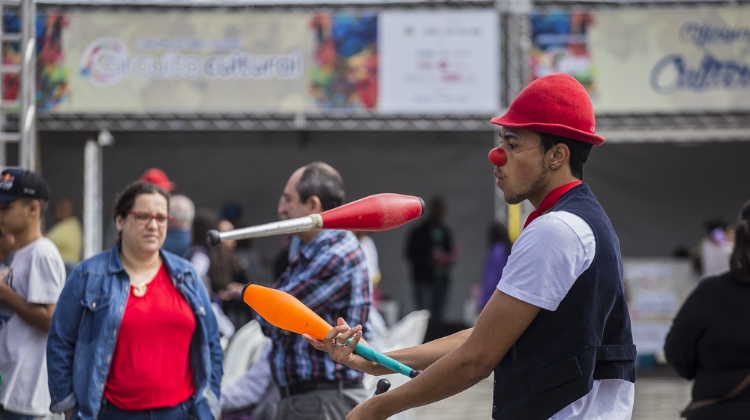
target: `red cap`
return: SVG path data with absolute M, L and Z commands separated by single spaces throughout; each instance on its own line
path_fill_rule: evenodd
M 170 181 L 166 173 L 160 169 L 156 168 L 150 168 L 143 173 L 141 177 L 141 181 L 151 183 L 161 188 L 166 191 L 170 191 L 175 190 L 176 184 Z
M 565 74 L 553 74 L 534 80 L 525 88 L 520 93 L 503 116 L 492 119 L 490 123 L 509 128 L 524 128 L 532 131 L 552 134 L 588 143 L 597 146 L 606 141 L 603 137 L 595 134 L 595 119 L 593 107 L 589 96 L 584 87 L 572 76 Z

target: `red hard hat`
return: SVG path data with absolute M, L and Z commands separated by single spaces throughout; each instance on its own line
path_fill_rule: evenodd
M 553 74 L 532 81 L 516 98 L 503 116 L 492 119 L 491 123 L 508 128 L 522 128 L 537 132 L 552 134 L 588 143 L 597 146 L 605 141 L 604 137 L 595 134 L 595 119 L 593 107 L 589 96 L 584 87 L 572 76 L 565 74 Z

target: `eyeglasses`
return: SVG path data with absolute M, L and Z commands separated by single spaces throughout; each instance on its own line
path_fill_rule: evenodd
M 173 217 L 172 215 L 157 214 L 153 214 L 145 212 L 139 212 L 130 210 L 132 211 L 126 211 L 126 214 L 132 214 L 138 224 L 143 225 L 149 224 L 152 219 L 156 220 L 157 224 L 160 226 L 166 226 L 172 221 Z

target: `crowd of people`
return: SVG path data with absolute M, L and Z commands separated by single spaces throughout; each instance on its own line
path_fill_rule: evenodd
M 489 153 L 497 186 L 511 205 L 528 199 L 535 208 L 513 245 L 504 226 L 494 223 L 488 228 L 488 245 L 477 304 L 481 311 L 475 326 L 414 347 L 387 352 L 388 356 L 422 372 L 404 385 L 372 397 L 363 386 L 364 373 L 376 376 L 393 372 L 353 353 L 358 342 L 377 344 L 376 286 L 381 276 L 374 242 L 365 233 L 340 230 L 315 230 L 282 237 L 282 251 L 270 262 L 253 250 L 252 241 L 225 241 L 213 248 L 206 242 L 208 230 L 228 231 L 245 225 L 239 203 L 225 203 L 220 214 L 196 206 L 161 170 L 153 168 L 120 191 L 114 202 L 107 250 L 81 261 L 81 229 L 71 200 L 60 197 L 52 207 L 55 224 L 44 236 L 43 222 L 51 190 L 40 175 L 22 169 L 5 169 L 0 180 L 0 420 L 36 419 L 51 414 L 80 419 L 381 419 L 459 393 L 494 372 L 492 418 L 555 419 L 629 419 L 633 413 L 636 353 L 625 296 L 618 237 L 603 208 L 583 180 L 583 170 L 591 149 L 605 141 L 595 133 L 594 111 L 586 90 L 569 75 L 549 75 L 530 83 L 502 116 L 491 121 L 500 126 L 501 145 Z M 738 418 L 750 411 L 750 364 L 747 360 L 746 312 L 750 289 L 750 202 L 727 239 L 712 224 L 703 253 L 731 248 L 723 271 L 702 281 L 677 316 L 666 342 L 666 358 L 679 374 L 694 381 L 693 402 L 684 413 L 689 419 Z M 438 197 L 429 202 L 428 218 L 409 233 L 404 254 L 410 264 L 416 308 L 429 310 L 435 323 L 442 323 L 451 269 L 462 253 L 444 219 L 446 203 Z M 335 168 L 323 162 L 312 162 L 294 171 L 281 192 L 276 212 L 281 221 L 334 209 L 346 202 L 344 180 Z M 322 340 L 277 328 L 253 312 L 239 297 L 249 282 L 265 284 L 295 297 L 334 327 Z M 236 382 L 222 388 L 224 340 L 253 320 L 268 339 L 257 362 Z

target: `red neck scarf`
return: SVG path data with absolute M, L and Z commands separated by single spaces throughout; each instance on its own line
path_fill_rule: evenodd
M 578 180 L 559 187 L 553 190 L 546 195 L 541 202 L 538 208 L 530 213 L 524 225 L 524 229 L 534 220 L 546 212 L 554 206 L 563 195 L 576 186 L 582 184 L 582 181 Z

